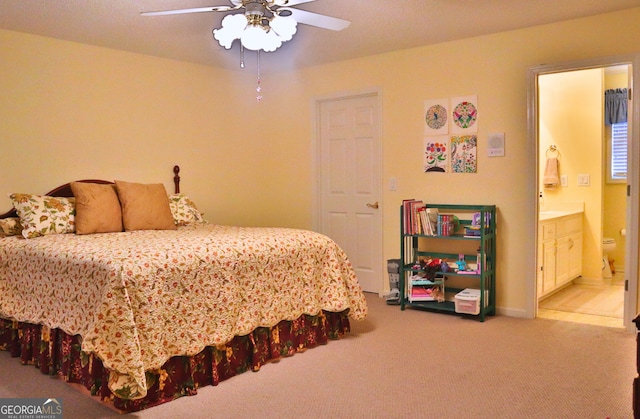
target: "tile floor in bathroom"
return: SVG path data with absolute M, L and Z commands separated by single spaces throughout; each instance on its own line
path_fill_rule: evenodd
M 538 311 L 538 317 L 566 321 L 612 327 L 623 328 L 624 296 L 624 274 L 616 273 L 610 281 L 600 285 L 595 285 L 575 283 L 545 299 L 539 302 Z

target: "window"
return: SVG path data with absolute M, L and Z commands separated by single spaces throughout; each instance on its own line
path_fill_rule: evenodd
M 613 183 L 620 182 L 626 182 L 627 172 L 627 134 L 628 130 L 626 121 L 621 123 L 616 123 L 611 125 L 610 150 L 610 169 L 608 172 L 608 180 Z

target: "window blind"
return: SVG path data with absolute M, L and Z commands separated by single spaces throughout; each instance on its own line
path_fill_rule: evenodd
M 611 175 L 612 179 L 626 179 L 627 175 L 627 122 L 620 123 L 611 124 L 612 129 L 611 148 Z

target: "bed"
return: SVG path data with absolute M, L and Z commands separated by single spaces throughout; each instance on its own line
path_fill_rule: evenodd
M 24 364 L 33 364 L 43 372 L 79 385 L 120 411 L 135 411 L 197 393 L 197 388 L 217 383 L 248 370 L 258 371 L 264 363 L 337 339 L 350 330 L 350 319 L 361 320 L 367 315 L 366 301 L 348 258 L 336 243 L 324 235 L 300 229 L 224 226 L 206 222 L 190 199 L 180 192 L 179 167 L 174 167 L 174 193 L 168 196 L 162 184 L 150 185 L 118 181 L 84 180 L 59 186 L 46 195 L 11 194 L 14 209 L 0 216 L 3 236 L 0 240 L 0 349 L 8 350 Z

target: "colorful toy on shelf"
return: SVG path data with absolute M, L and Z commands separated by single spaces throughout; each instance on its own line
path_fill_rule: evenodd
M 447 262 L 446 261 L 441 259 L 440 270 L 440 271 L 444 273 L 448 272 L 450 268 Z
M 467 268 L 467 264 L 464 258 L 464 254 L 459 254 L 459 258 L 457 262 L 456 263 L 458 271 L 465 271 Z
M 436 273 L 441 271 L 443 263 L 445 263 L 442 259 L 436 258 L 431 258 L 427 259 L 421 259 L 419 263 L 420 263 L 421 268 L 424 272 L 426 279 L 432 279 L 435 277 Z

